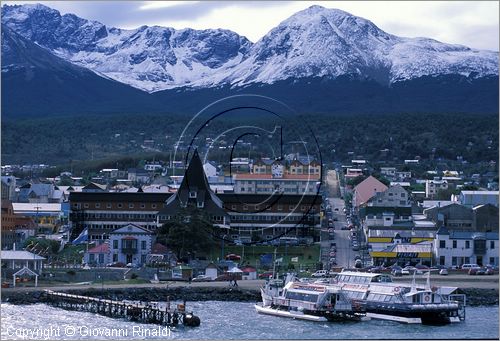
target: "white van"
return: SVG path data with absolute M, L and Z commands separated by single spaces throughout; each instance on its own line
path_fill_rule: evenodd
M 467 269 L 465 270 L 476 269 L 480 269 L 480 266 L 477 264 L 463 264 L 461 267 L 461 269 Z

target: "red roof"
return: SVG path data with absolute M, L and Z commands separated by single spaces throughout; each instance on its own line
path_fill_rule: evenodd
M 388 187 L 378 180 L 372 176 L 370 176 L 357 185 L 354 189 L 355 201 L 355 206 L 359 206 L 367 202 L 371 198 L 378 192 L 382 192 L 387 191 Z
M 109 251 L 109 245 L 108 243 L 105 243 L 98 245 L 88 250 L 88 253 L 108 253 Z
M 151 254 L 163 255 L 168 254 L 169 250 L 165 245 L 159 243 L 155 243 L 152 248 Z

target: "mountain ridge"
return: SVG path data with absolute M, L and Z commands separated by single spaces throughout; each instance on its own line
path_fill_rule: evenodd
M 219 29 L 203 30 L 184 29 L 180 30 L 156 26 L 144 26 L 131 30 L 109 27 L 99 22 L 80 18 L 72 14 L 61 14 L 57 11 L 41 4 L 2 6 L 2 23 L 26 38 L 35 42 L 55 55 L 72 63 L 89 69 L 98 74 L 151 93 L 161 91 L 186 87 L 197 88 L 208 88 L 222 85 L 241 86 L 252 84 L 272 84 L 278 81 L 314 77 L 327 77 L 333 79 L 345 75 L 374 79 L 381 84 L 388 85 L 425 76 L 460 75 L 476 78 L 498 74 L 498 55 L 493 51 L 472 49 L 461 45 L 447 44 L 428 38 L 403 38 L 384 32 L 371 21 L 337 9 L 328 9 L 315 5 L 296 13 L 281 23 L 255 43 L 232 31 Z

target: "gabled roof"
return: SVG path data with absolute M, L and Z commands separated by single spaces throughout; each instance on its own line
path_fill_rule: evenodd
M 161 213 L 177 212 L 179 208 L 186 206 L 190 202 L 194 204 L 204 203 L 203 209 L 212 213 L 216 212 L 221 215 L 225 215 L 226 214 L 222 207 L 223 207 L 223 203 L 211 189 L 204 171 L 202 162 L 196 149 L 186 170 L 180 186 L 176 194 L 171 196 L 166 202 L 166 207 Z M 191 192 L 196 192 L 196 198 L 190 196 Z
M 0 251 L 0 258 L 3 260 L 43 260 L 46 258 L 37 255 L 33 253 L 27 251 L 23 251 L 4 250 Z
M 113 231 L 109 234 L 151 234 L 153 233 L 137 225 L 133 224 L 128 224 Z
M 82 191 L 91 190 L 105 191 L 106 186 L 96 184 L 92 182 L 82 188 Z
M 356 197 L 356 205 L 360 205 L 367 202 L 370 198 L 374 196 L 376 192 L 381 192 L 385 191 L 389 188 L 374 177 L 370 176 L 364 180 L 360 183 L 354 188 L 354 192 Z

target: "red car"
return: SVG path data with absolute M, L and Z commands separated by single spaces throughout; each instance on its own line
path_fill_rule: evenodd
M 265 272 L 258 275 L 259 280 L 260 279 L 270 279 L 268 278 L 272 277 L 273 273 L 271 272 Z
M 241 256 L 234 254 L 228 254 L 225 258 L 227 259 L 225 260 L 239 261 L 241 260 Z

